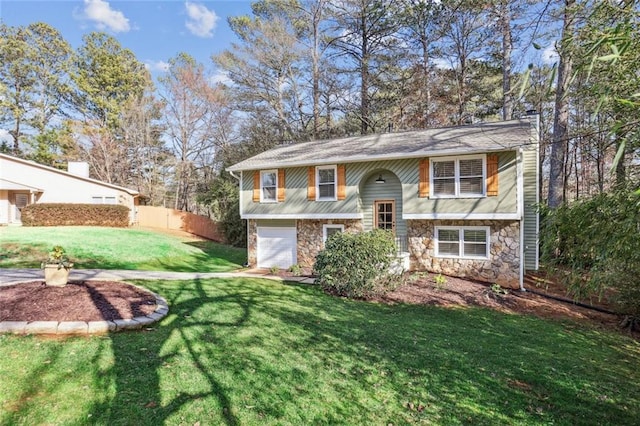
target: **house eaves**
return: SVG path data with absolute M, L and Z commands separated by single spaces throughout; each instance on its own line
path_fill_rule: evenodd
M 313 141 L 276 147 L 227 168 L 231 172 L 272 168 L 300 167 L 326 164 L 363 162 L 478 153 L 514 150 L 531 143 L 531 125 L 528 119 L 514 120 L 463 126 L 360 136 L 328 140 Z
M 101 181 L 99 180 L 81 176 L 48 166 L 37 163 L 32 161 L 26 160 L 0 153 L 0 158 L 26 165 L 30 167 L 34 167 L 56 173 L 64 175 L 68 177 L 80 180 L 123 191 L 135 197 L 139 195 L 138 191 Z
M 24 191 L 37 192 L 39 193 L 44 192 L 42 189 L 33 187 L 16 182 L 11 181 L 4 179 L 0 179 L 0 190 L 15 190 Z

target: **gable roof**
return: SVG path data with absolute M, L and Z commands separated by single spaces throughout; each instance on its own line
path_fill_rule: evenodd
M 39 192 L 43 192 L 43 190 L 38 188 L 33 187 L 16 182 L 0 178 L 0 190 L 25 190 Z
M 366 135 L 329 140 L 322 140 L 279 146 L 226 168 L 229 171 L 255 170 L 269 168 L 310 166 L 314 165 L 399 159 L 510 150 L 532 143 L 531 122 L 527 118 L 521 119 L 489 123 L 392 133 Z
M 104 186 L 106 187 L 123 191 L 135 197 L 139 195 L 139 191 L 115 185 L 98 180 L 73 174 L 63 170 L 58 169 L 31 161 L 0 153 L 0 159 L 4 159 L 28 166 L 37 168 L 64 175 L 68 177 Z M 1 179 L 0 181 L 8 185 L 22 185 L 21 183 L 13 181 L 9 181 L 5 179 Z M 15 188 L 9 187 L 1 189 L 17 189 Z M 43 190 L 37 190 L 41 192 Z

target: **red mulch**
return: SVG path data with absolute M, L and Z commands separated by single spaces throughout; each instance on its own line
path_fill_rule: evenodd
M 100 281 L 70 282 L 66 287 L 47 287 L 41 280 L 0 288 L 0 321 L 88 321 L 124 319 L 151 314 L 155 309 L 155 296 L 138 288 L 122 282 Z M 412 273 L 407 276 L 404 284 L 386 295 L 375 300 L 382 303 L 404 303 L 434 305 L 448 307 L 481 306 L 513 314 L 524 314 L 559 320 L 572 320 L 609 329 L 618 329 L 623 317 L 555 300 L 532 293 L 509 289 L 506 294 L 493 292 L 489 284 L 447 276 L 446 283 L 440 287 L 433 281 L 434 274 L 424 273 Z M 529 283 L 525 286 L 532 290 L 571 300 L 562 287 L 547 281 L 540 286 Z M 285 279 L 292 274 L 283 271 L 279 274 Z M 640 338 L 640 333 L 635 332 L 633 337 Z M 595 304 L 600 307 L 611 308 L 607 305 Z
M 129 319 L 154 313 L 156 306 L 156 300 L 154 295 L 149 292 L 123 282 L 103 281 L 90 281 L 70 282 L 64 287 L 46 286 L 42 280 L 14 285 L 0 287 L 0 321 L 96 321 L 122 319 Z
M 623 316 L 598 311 L 576 305 L 563 287 L 539 275 L 536 281 L 530 276 L 524 287 L 535 292 L 566 299 L 569 303 L 542 296 L 529 291 L 525 292 L 509 289 L 504 292 L 494 292 L 489 284 L 476 281 L 446 276 L 446 283 L 438 287 L 434 281 L 435 273 L 406 273 L 404 284 L 382 297 L 372 299 L 381 303 L 399 303 L 420 304 L 450 307 L 481 306 L 512 314 L 523 314 L 557 320 L 571 320 L 597 327 L 613 330 L 621 330 L 620 326 Z M 581 301 L 585 304 L 611 311 L 613 307 L 608 303 L 591 300 L 592 301 Z M 279 275 L 286 279 L 292 273 L 280 270 Z M 628 331 L 632 336 L 640 339 L 640 332 Z
M 438 288 L 433 279 L 434 274 L 410 275 L 403 285 L 378 300 L 382 303 L 409 303 L 435 305 L 449 307 L 458 306 L 481 306 L 513 314 L 523 314 L 557 320 L 571 320 L 597 327 L 613 330 L 620 330 L 620 326 L 623 316 L 596 310 L 600 308 L 610 310 L 610 306 L 603 303 L 591 303 L 595 309 L 583 307 L 571 302 L 571 298 L 561 286 L 555 285 L 548 285 L 542 288 L 526 285 L 531 291 L 524 292 L 509 289 L 505 292 L 494 292 L 489 284 L 447 276 L 445 285 Z M 533 293 L 532 291 L 567 300 L 568 303 Z M 640 338 L 640 333 L 628 331 L 633 337 Z

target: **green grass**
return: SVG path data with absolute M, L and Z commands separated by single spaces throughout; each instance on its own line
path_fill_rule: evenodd
M 636 424 L 640 416 L 640 343 L 625 336 L 568 323 L 554 322 L 482 309 L 447 309 L 433 306 L 385 305 L 345 300 L 327 296 L 316 287 L 253 279 L 138 282 L 168 298 L 170 314 L 151 330 L 62 339 L 8 335 L 0 336 L 0 425 L 60 424 L 143 425 L 173 424 L 238 425 L 360 424 L 364 425 L 441 424 L 593 425 L 610 424 Z
M 2 227 L 0 231 L 0 268 L 36 268 L 47 258 L 47 254 L 54 245 L 62 245 L 73 262 L 76 269 L 130 269 L 193 272 L 219 272 L 239 269 L 246 260 L 246 250 L 227 246 L 208 241 L 185 242 L 174 236 L 133 228 L 71 227 Z

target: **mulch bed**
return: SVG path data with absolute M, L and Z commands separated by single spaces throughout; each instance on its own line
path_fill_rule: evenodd
M 525 287 L 532 291 L 522 292 L 518 290 L 494 291 L 488 283 L 446 276 L 446 283 L 439 286 L 434 282 L 435 273 L 407 273 L 403 284 L 384 296 L 370 299 L 375 302 L 392 304 L 397 303 L 419 304 L 450 307 L 480 306 L 512 314 L 531 315 L 542 318 L 557 320 L 568 320 L 616 331 L 622 330 L 620 326 L 624 316 L 598 311 L 597 307 L 609 310 L 614 308 L 605 302 L 589 301 L 581 301 L 586 304 L 592 304 L 596 309 L 585 308 L 571 302 L 572 298 L 563 287 L 552 281 L 543 281 L 543 286 L 538 286 L 532 281 L 525 283 Z M 282 270 L 279 274 L 284 280 L 293 274 Z M 640 338 L 640 333 L 626 329 L 629 334 L 636 338 Z M 565 302 L 534 293 L 540 293 L 567 300 Z M 304 271 L 306 276 L 311 271 Z
M 70 282 L 66 287 L 48 287 L 41 280 L 0 288 L 0 321 L 90 321 L 128 319 L 153 313 L 156 306 L 155 297 L 148 292 L 125 283 L 110 281 L 94 281 Z M 481 306 L 513 314 L 523 314 L 558 320 L 571 320 L 609 329 L 620 330 L 621 316 L 607 313 L 556 300 L 529 292 L 509 290 L 505 293 L 493 291 L 490 284 L 447 276 L 445 285 L 436 285 L 433 274 L 408 274 L 404 284 L 386 295 L 371 301 L 390 304 L 399 303 L 420 304 L 450 307 Z M 552 296 L 571 299 L 560 286 L 547 285 L 543 288 L 530 288 L 539 292 L 545 292 Z M 285 281 L 290 273 L 283 271 L 279 273 Z M 640 339 L 640 333 L 630 333 Z
M 0 287 L 0 321 L 98 321 L 122 319 L 129 319 L 154 313 L 156 306 L 156 300 L 154 295 L 149 292 L 123 282 L 107 281 L 88 281 L 70 282 L 64 287 L 47 286 L 42 280 Z

